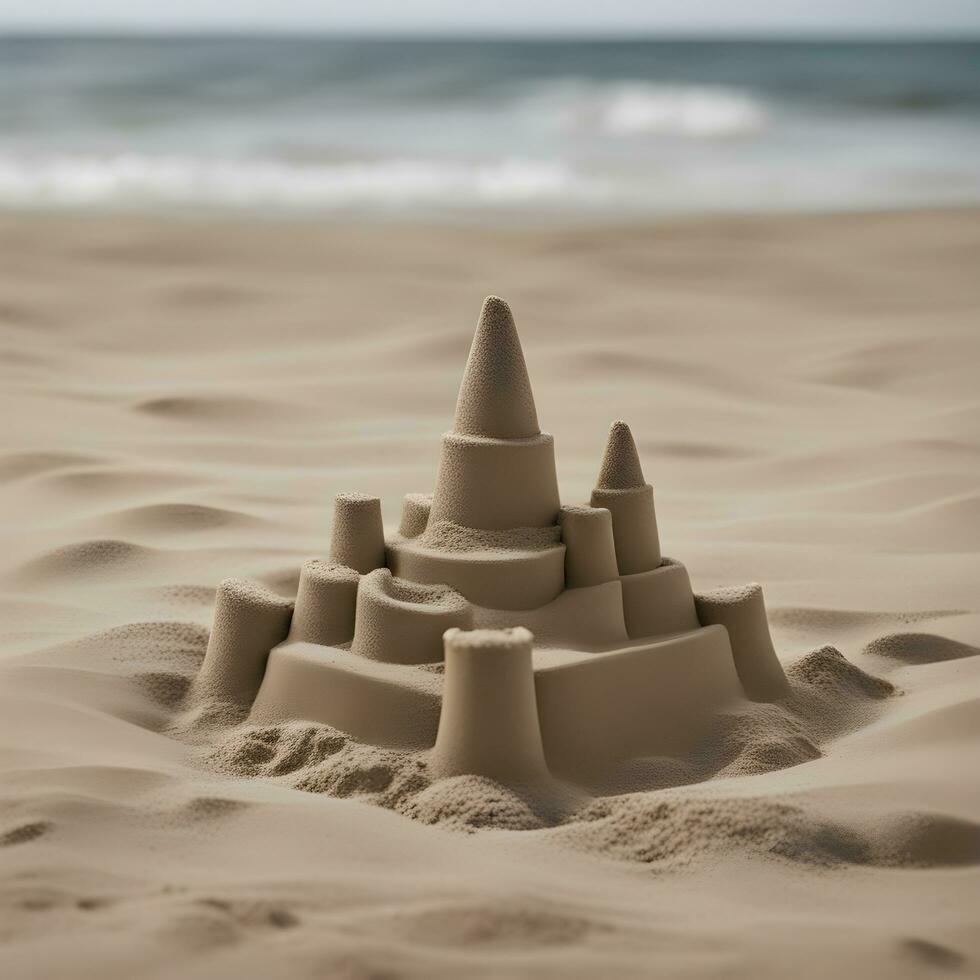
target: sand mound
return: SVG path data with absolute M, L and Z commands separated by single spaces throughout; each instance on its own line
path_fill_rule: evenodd
M 117 539 L 95 539 L 63 546 L 22 564 L 15 574 L 16 578 L 25 583 L 65 582 L 70 583 L 96 576 L 104 577 L 126 575 L 133 575 L 147 567 L 159 553 L 156 549 Z
M 29 478 L 69 467 L 97 463 L 101 461 L 98 457 L 66 452 L 14 452 L 0 455 L 0 483 L 6 483 Z
M 211 760 L 219 770 L 240 776 L 280 776 L 315 767 L 350 744 L 351 738 L 326 726 L 308 725 L 298 722 L 280 726 L 267 726 L 244 729 L 228 739 L 221 742 L 211 755 Z
M 791 679 L 812 690 L 818 691 L 828 696 L 846 700 L 857 698 L 882 699 L 894 693 L 894 686 L 887 681 L 867 673 L 848 661 L 839 650 L 831 646 L 824 646 L 796 660 L 787 671 Z
M 389 809 L 402 809 L 409 797 L 429 785 L 425 762 L 413 755 L 359 744 L 345 734 L 327 726 L 291 723 L 277 726 L 242 726 L 219 737 L 215 746 L 204 751 L 206 763 L 224 773 L 239 776 L 275 778 L 284 777 L 291 786 L 312 793 L 322 793 L 341 798 L 355 796 Z
M 543 826 L 542 822 L 527 803 L 511 790 L 494 781 L 484 777 L 464 775 L 441 780 L 417 794 L 401 808 L 401 813 L 427 824 L 439 824 L 445 828 L 470 832 L 482 829 L 509 830 L 534 830 Z
M 325 793 L 339 798 L 364 797 L 380 806 L 391 809 L 402 809 L 407 799 L 428 784 L 425 763 L 420 759 L 404 754 L 351 743 L 347 748 L 305 774 L 296 784 L 298 789 L 316 793 Z
M 177 672 L 159 671 L 149 671 L 135 675 L 148 697 L 158 705 L 168 708 L 177 708 L 184 702 L 190 690 L 193 678 Z
M 895 687 L 888 681 L 865 672 L 850 662 L 834 647 L 824 646 L 794 661 L 786 670 L 792 691 L 788 705 L 794 712 L 806 719 L 813 737 L 817 739 L 827 739 L 852 730 L 870 722 L 877 714 L 877 704 L 895 693 Z
M 193 797 L 175 807 L 172 812 L 173 817 L 179 822 L 185 822 L 194 823 L 220 820 L 229 815 L 247 810 L 249 804 L 245 801 L 224 797 L 207 795 Z
M 119 714 L 127 720 L 153 730 L 172 729 L 173 713 L 183 708 L 193 680 L 200 668 L 208 638 L 208 630 L 198 624 L 169 621 L 128 624 L 91 634 L 81 639 L 50 647 L 31 656 L 32 664 L 56 667 L 67 667 L 76 672 L 85 671 L 106 678 L 126 677 L 134 683 L 139 693 L 163 712 L 141 713 L 137 708 Z M 76 673 L 75 686 L 80 685 L 81 677 Z
M 894 660 L 909 664 L 922 664 L 939 662 L 980 655 L 980 648 L 930 633 L 895 633 L 876 638 L 864 647 L 863 653 Z
M 618 796 L 594 801 L 575 816 L 569 824 L 549 832 L 567 845 L 596 854 L 656 866 L 658 870 L 677 870 L 706 862 L 713 857 L 735 850 L 752 852 L 801 864 L 823 867 L 867 862 L 868 845 L 855 833 L 808 815 L 800 806 L 767 799 L 702 799 L 672 796 L 670 790 L 654 795 Z
M 709 767 L 719 777 L 757 774 L 796 766 L 821 756 L 819 726 L 813 719 L 799 716 L 779 705 L 756 704 L 742 711 L 729 713 L 721 718 L 711 750 L 706 754 Z
M 614 797 L 593 801 L 566 825 L 548 832 L 566 844 L 594 853 L 656 866 L 658 870 L 677 870 L 701 864 L 736 849 L 802 865 L 827 868 L 844 865 L 902 868 L 922 868 L 980 864 L 980 826 L 970 822 L 933 814 L 900 814 L 866 827 L 820 816 L 799 802 L 768 798 L 695 798 L 664 793 Z
M 192 678 L 200 666 L 208 640 L 208 629 L 198 624 L 174 621 L 136 622 L 94 633 L 77 640 L 51 647 L 42 654 L 35 655 L 34 662 L 45 663 L 69 663 L 73 666 L 116 671 L 123 667 L 133 667 L 180 673 Z
M 800 657 L 788 665 L 786 671 L 792 692 L 784 705 L 754 705 L 750 716 L 764 722 L 764 727 L 771 727 L 776 738 L 792 744 L 805 756 L 811 750 L 800 740 L 801 736 L 817 744 L 871 721 L 877 716 L 881 702 L 895 693 L 895 687 L 888 681 L 865 672 L 849 661 L 835 647 L 823 646 Z
M 176 503 L 161 503 L 130 508 L 113 513 L 107 522 L 123 533 L 142 533 L 163 534 L 190 533 L 231 528 L 242 528 L 261 525 L 266 523 L 246 513 L 229 509 L 198 504 Z

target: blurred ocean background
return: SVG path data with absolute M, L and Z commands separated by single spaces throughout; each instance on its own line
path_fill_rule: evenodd
M 0 37 L 0 207 L 11 209 L 230 210 L 252 212 L 540 216 L 550 213 L 607 218 L 686 212 L 813 210 L 962 204 L 980 202 L 980 42 L 919 42 L 366 40 L 287 37 L 30 38 Z

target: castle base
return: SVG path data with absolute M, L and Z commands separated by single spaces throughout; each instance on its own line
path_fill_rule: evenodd
M 744 699 L 724 627 L 712 626 L 652 641 L 629 644 L 599 653 L 536 647 L 533 656 L 534 685 L 546 762 L 552 774 L 585 786 L 597 786 L 608 773 L 630 758 L 677 754 L 694 749 L 707 734 L 713 716 Z M 249 721 L 262 724 L 301 719 L 331 725 L 366 743 L 411 750 L 427 749 L 435 745 L 441 707 L 443 675 L 429 668 L 373 662 L 343 649 L 304 643 L 285 643 L 273 649 Z

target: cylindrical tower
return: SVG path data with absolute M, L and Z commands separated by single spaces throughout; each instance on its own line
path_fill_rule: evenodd
M 476 774 L 514 785 L 531 785 L 548 778 L 539 723 L 532 660 L 533 636 L 528 630 L 518 627 L 504 630 L 448 630 L 445 634 L 445 672 L 442 707 L 437 738 L 432 755 L 432 768 L 440 775 Z
M 565 588 L 594 586 L 616 579 L 618 575 L 612 518 L 609 509 L 584 506 L 566 506 L 562 507 L 559 520 L 561 527 L 562 542 L 566 545 L 565 560 Z
M 726 588 L 694 595 L 697 614 L 702 626 L 718 624 L 725 626 L 728 632 L 736 669 L 746 695 L 753 701 L 768 702 L 788 696 L 790 692 L 789 684 L 772 643 L 762 589 L 756 582 L 740 587 Z
M 415 538 L 424 532 L 429 520 L 432 503 L 432 494 L 412 493 L 404 495 L 403 505 L 398 534 L 405 538 Z
M 354 617 L 359 575 L 354 569 L 318 559 L 309 559 L 302 567 L 289 637 L 293 641 L 303 641 L 325 645 L 337 645 L 351 640 L 354 632 Z
M 251 705 L 262 681 L 269 652 L 286 638 L 290 625 L 293 603 L 258 584 L 244 579 L 227 579 L 221 582 L 217 590 L 213 621 L 206 653 L 195 684 L 196 691 L 205 697 L 233 701 L 243 707 Z
M 333 518 L 330 556 L 333 563 L 351 568 L 363 575 L 385 564 L 385 547 L 380 498 L 359 493 L 348 493 L 336 494 Z

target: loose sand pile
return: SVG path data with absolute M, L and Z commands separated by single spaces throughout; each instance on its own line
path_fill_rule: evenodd
M 980 970 L 976 895 L 980 884 L 980 612 L 977 601 L 980 495 L 980 411 L 976 403 L 976 214 L 927 214 L 687 223 L 671 228 L 540 232 L 199 225 L 120 220 L 4 219 L 0 273 L 0 396 L 8 423 L 0 451 L 3 547 L 0 551 L 0 971 L 6 976 L 358 977 L 556 976 L 910 977 Z M 260 581 L 274 603 L 293 599 L 304 558 L 328 552 L 327 502 L 338 489 L 380 494 L 385 528 L 396 529 L 403 489 L 429 486 L 439 450 L 430 435 L 448 427 L 475 296 L 499 290 L 518 306 L 538 410 L 560 446 L 561 483 L 568 499 L 588 499 L 610 418 L 631 419 L 645 467 L 608 493 L 638 494 L 643 478 L 656 484 L 664 552 L 683 556 L 698 593 L 752 577 L 762 582 L 790 697 L 721 715 L 704 749 L 683 756 L 630 759 L 593 795 L 572 792 L 546 805 L 481 777 L 438 778 L 419 753 L 371 747 L 322 724 L 247 724 L 238 705 L 193 689 L 208 640 L 216 583 L 235 574 Z M 491 527 L 470 538 L 448 526 L 445 539 L 465 551 L 514 546 Z M 510 415 L 514 438 L 538 427 L 524 402 Z M 483 439 L 480 412 L 462 405 L 456 423 Z M 375 522 L 372 515 L 351 499 L 351 521 Z M 520 547 L 548 547 L 531 532 Z

